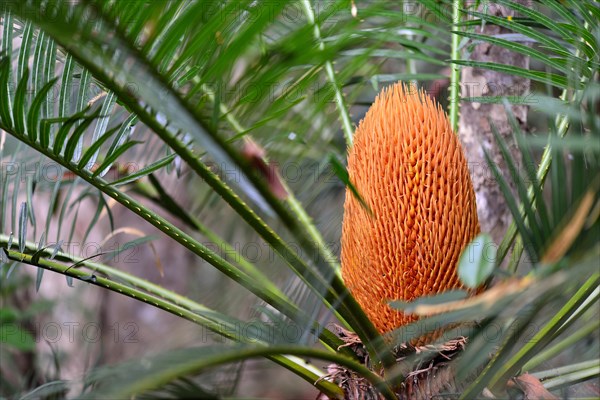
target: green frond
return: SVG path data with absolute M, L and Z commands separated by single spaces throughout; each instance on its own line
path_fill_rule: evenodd
M 0 3 L 0 281 L 0 296 L 11 292 L 26 263 L 38 269 L 28 282 L 32 291 L 40 289 L 47 270 L 64 275 L 68 286 L 95 286 L 124 295 L 205 328 L 228 341 L 226 345 L 187 348 L 95 370 L 86 377 L 80 397 L 232 396 L 211 384 L 214 370 L 232 374 L 222 385 L 236 388 L 245 360 L 263 357 L 288 370 L 332 398 L 348 395 L 309 357 L 353 371 L 390 400 L 408 385 L 418 369 L 432 361 L 427 350 L 402 357 L 392 345 L 420 338 L 426 332 L 444 332 L 436 344 L 464 335 L 469 338 L 459 357 L 447 362 L 468 399 L 487 389 L 500 398 L 506 394 L 506 381 L 530 370 L 546 389 L 555 391 L 600 376 L 596 360 L 571 360 L 552 370 L 547 367 L 597 329 L 593 307 L 598 305 L 597 263 L 600 227 L 600 148 L 599 87 L 600 11 L 592 1 L 533 1 L 531 8 L 512 0 L 496 1 L 515 17 L 505 18 L 486 11 L 484 2 L 438 1 L 396 2 L 332 0 L 326 7 L 311 1 L 79 1 L 6 0 Z M 465 250 L 457 267 L 462 284 L 474 290 L 486 284 L 486 290 L 472 297 L 463 289 L 405 302 L 390 300 L 393 307 L 421 318 L 381 337 L 341 280 L 337 244 L 343 188 L 360 198 L 341 161 L 364 110 L 381 87 L 398 79 L 428 89 L 448 109 L 454 129 L 460 125 L 459 102 L 505 105 L 509 134 L 492 126 L 493 146 L 508 171 L 507 176 L 485 148 L 485 159 L 514 220 L 498 247 L 484 231 Z M 111 265 L 124 248 L 106 249 L 80 257 L 61 251 L 70 241 L 123 233 L 120 211 L 130 212 L 161 236 L 137 234 L 125 246 L 149 246 L 159 237 L 169 241 L 169 249 L 191 252 L 194 272 L 183 278 L 195 290 L 205 280 L 206 265 L 219 273 L 212 292 L 179 294 Z M 531 92 L 519 97 L 501 93 L 459 99 L 461 71 L 466 66 L 531 81 Z M 235 334 L 239 324 L 256 324 L 282 336 L 291 324 L 304 330 L 293 346 L 279 339 L 255 340 Z M 531 60 L 528 69 L 509 65 L 508 60 L 473 60 L 473 47 L 484 44 Z M 54 378 L 36 388 L 14 388 L 26 398 L 62 395 L 79 384 Z M 356 333 L 365 348 L 338 338 L 330 321 Z M 265 245 L 270 259 L 253 258 L 240 249 L 240 243 Z M 188 274 L 167 255 L 164 275 Z M 520 121 L 512 112 L 511 105 L 529 106 L 529 121 Z M 14 349 L 33 349 L 27 334 L 21 342 L 4 342 Z M 50 162 L 57 176 L 42 176 L 39 166 Z M 483 34 L 479 27 L 494 25 L 499 34 Z M 193 299 L 210 297 L 216 308 Z M 0 320 L 15 322 L 1 309 Z M 288 167 L 304 176 L 290 177 Z M 186 191 L 182 200 L 174 191 Z

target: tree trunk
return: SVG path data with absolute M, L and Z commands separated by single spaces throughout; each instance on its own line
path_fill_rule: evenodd
M 487 104 L 463 101 L 461 105 L 459 136 L 464 147 L 476 194 L 477 208 L 482 232 L 489 232 L 498 245 L 501 241 L 512 219 L 511 215 L 500 189 L 485 159 L 483 149 L 487 150 L 507 181 L 512 185 L 512 179 L 503 160 L 499 149 L 494 139 L 490 123 L 494 125 L 507 143 L 517 166 L 520 162 L 519 152 L 512 135 L 512 130 L 503 104 Z M 465 67 L 462 71 L 461 81 L 462 97 L 499 96 L 516 96 L 522 99 L 529 94 L 530 84 L 528 79 L 479 68 Z M 487 43 L 477 44 L 469 58 L 471 60 L 506 64 L 529 69 L 529 57 Z M 487 2 L 482 2 L 477 11 L 504 18 L 511 17 L 513 13 L 502 6 Z M 527 126 L 527 105 L 512 105 L 512 111 L 523 130 Z M 492 35 L 510 33 L 507 29 L 487 23 L 484 28 L 477 27 L 477 33 Z M 531 0 L 517 0 L 518 3 L 531 7 Z

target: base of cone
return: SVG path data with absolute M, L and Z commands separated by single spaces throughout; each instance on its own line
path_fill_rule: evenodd
M 455 394 L 457 387 L 454 379 L 455 373 L 454 364 L 450 361 L 457 357 L 465 348 L 467 341 L 467 337 L 459 337 L 440 344 L 414 345 L 407 343 L 402 343 L 396 346 L 393 351 L 397 361 L 398 369 L 402 375 L 397 377 L 387 377 L 388 381 L 398 380 L 399 382 L 393 389 L 399 399 L 409 399 L 413 400 L 434 398 L 446 394 Z M 328 374 L 324 379 L 337 384 L 343 389 L 346 399 L 383 399 L 380 393 L 365 378 L 346 368 L 336 364 L 332 364 L 327 367 Z M 383 374 L 383 370 L 375 370 L 364 346 L 356 334 L 339 327 L 338 336 L 345 342 L 344 346 L 350 348 L 364 365 L 379 375 Z M 321 393 L 316 400 L 324 400 L 328 398 Z

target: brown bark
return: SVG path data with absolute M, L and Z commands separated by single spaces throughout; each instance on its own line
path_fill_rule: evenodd
M 507 143 L 515 161 L 520 160 L 519 153 L 512 136 L 512 130 L 503 104 L 486 104 L 462 101 L 461 108 L 459 135 L 465 150 L 476 194 L 477 208 L 482 232 L 489 232 L 497 244 L 501 241 L 512 219 L 510 212 L 494 176 L 485 159 L 483 147 L 489 152 L 494 163 L 499 166 L 505 178 L 512 186 L 512 180 L 494 138 L 490 123 L 494 125 Z M 496 96 L 518 96 L 523 98 L 529 94 L 530 83 L 528 79 L 483 69 L 466 67 L 462 71 L 461 85 L 463 97 Z M 475 61 L 493 62 L 529 69 L 529 57 L 484 42 L 475 46 L 468 59 Z M 514 16 L 513 12 L 502 6 L 487 2 L 483 2 L 477 11 L 505 18 Z M 527 119 L 527 105 L 512 105 L 512 111 L 523 130 Z M 487 23 L 484 28 L 477 27 L 477 33 L 492 35 L 510 33 L 507 29 Z M 531 7 L 531 0 L 517 0 L 518 3 Z

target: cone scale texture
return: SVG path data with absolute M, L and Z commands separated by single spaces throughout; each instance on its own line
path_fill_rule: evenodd
M 348 152 L 348 171 L 350 180 L 370 209 L 371 213 L 347 190 L 341 243 L 342 275 L 351 292 L 379 331 L 383 333 L 412 322 L 418 318 L 392 309 L 386 304 L 392 300 L 411 301 L 419 297 L 461 287 L 456 271 L 457 263 L 462 250 L 479 232 L 474 191 L 463 151 L 445 113 L 437 103 L 424 93 L 398 83 L 381 92 L 356 130 L 353 147 Z

